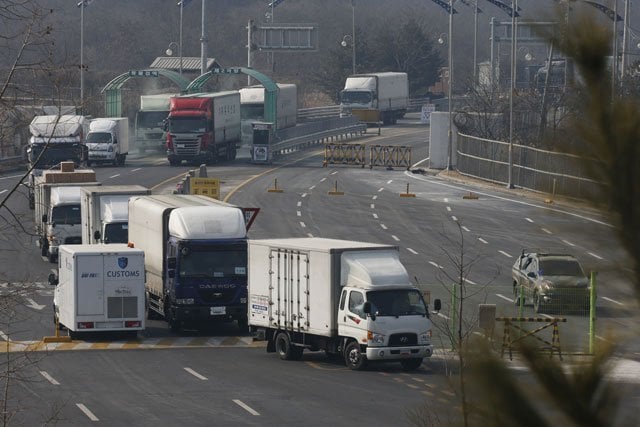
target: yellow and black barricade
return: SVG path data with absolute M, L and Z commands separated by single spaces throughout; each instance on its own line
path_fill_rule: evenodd
M 358 165 L 364 168 L 366 161 L 365 148 L 365 144 L 349 144 L 325 143 L 323 167 L 325 167 L 329 164 L 339 164 Z
M 501 321 L 505 322 L 504 330 L 501 353 L 502 358 L 506 349 L 508 349 L 510 360 L 513 360 L 513 350 L 514 344 L 527 338 L 530 337 L 546 345 L 538 350 L 548 350 L 551 357 L 556 351 L 561 361 L 562 359 L 558 322 L 567 322 L 566 318 L 528 317 L 497 317 L 495 321 Z M 552 335 L 551 342 L 539 336 L 540 333 L 550 327 L 552 328 Z M 532 330 L 526 330 L 522 323 L 545 323 L 545 324 Z
M 402 167 L 409 169 L 411 165 L 411 147 L 407 146 L 394 146 L 374 145 L 370 145 L 370 169 L 374 166 L 383 166 L 391 168 L 394 167 Z

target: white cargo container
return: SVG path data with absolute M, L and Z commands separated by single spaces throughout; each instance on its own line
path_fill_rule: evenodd
M 81 188 L 81 212 L 82 244 L 107 243 L 128 243 L 128 202 L 130 197 L 136 195 L 150 195 L 152 190 L 140 185 L 112 185 L 110 186 L 89 186 Z
M 128 117 L 120 118 L 96 118 L 90 122 L 89 131 L 86 140 L 88 151 L 87 165 L 89 166 L 93 163 L 110 163 L 114 165 L 124 165 L 129 151 L 129 126 Z
M 249 324 L 252 331 L 268 340 L 267 352 L 277 352 L 282 359 L 300 359 L 303 349 L 320 350 L 342 357 L 350 369 L 363 369 L 369 361 L 400 361 L 405 370 L 419 368 L 424 358 L 432 356 L 431 325 L 428 309 L 419 290 L 411 284 L 406 270 L 399 260 L 398 247 L 364 242 L 318 238 L 279 239 L 249 240 Z
M 357 116 L 363 121 L 368 121 L 372 111 L 385 125 L 396 123 L 398 118 L 403 118 L 409 106 L 409 89 L 407 73 L 399 72 L 382 72 L 380 73 L 358 74 L 350 76 L 346 79 L 344 88 L 341 92 L 341 115 L 352 115 Z
M 251 133 L 251 122 L 264 121 L 264 108 L 265 88 L 261 85 L 255 85 L 240 89 L 241 115 L 243 126 L 243 137 L 247 131 Z M 293 84 L 277 83 L 278 90 L 277 95 L 277 130 L 295 126 L 297 122 L 297 86 Z
M 241 329 L 247 329 L 247 247 L 245 217 L 241 208 L 202 195 L 152 195 L 131 197 L 129 203 L 129 238 L 130 244 L 145 251 L 145 262 L 147 301 L 150 316 L 157 314 L 164 317 L 173 331 L 178 332 L 184 327 L 200 328 L 213 321 L 237 321 Z
M 62 245 L 59 249 L 59 260 L 58 279 L 54 275 L 50 275 L 50 282 L 57 285 L 54 292 L 54 320 L 69 330 L 72 337 L 79 332 L 112 331 L 128 331 L 134 334 L 145 328 L 144 303 L 144 252 L 139 249 L 130 248 L 123 244 L 110 245 Z

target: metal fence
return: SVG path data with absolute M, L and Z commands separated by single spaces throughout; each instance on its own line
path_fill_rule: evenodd
M 555 194 L 582 199 L 591 198 L 597 193 L 599 184 L 586 176 L 582 164 L 584 160 L 577 156 L 513 144 L 512 159 L 513 159 L 512 184 L 517 187 L 551 194 Z M 457 138 L 457 170 L 462 174 L 504 184 L 509 183 L 509 143 L 481 138 L 458 133 Z

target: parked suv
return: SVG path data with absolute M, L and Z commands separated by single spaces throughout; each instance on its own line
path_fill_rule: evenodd
M 546 310 L 559 311 L 563 309 L 571 309 L 588 310 L 590 303 L 590 291 L 589 280 L 577 259 L 571 255 L 565 254 L 537 252 L 527 252 L 523 250 L 522 254 L 516 261 L 512 269 L 513 287 L 515 303 L 519 305 L 521 297 L 523 305 L 528 302 L 532 303 L 535 313 L 541 313 Z

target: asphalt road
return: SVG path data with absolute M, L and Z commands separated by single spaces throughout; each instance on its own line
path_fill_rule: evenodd
M 3 306 L 5 323 L 0 325 L 2 337 L 11 341 L 11 365 L 18 365 L 25 380 L 12 382 L 9 403 L 20 423 L 29 425 L 56 418 L 64 425 L 85 425 L 91 421 L 119 425 L 219 424 L 266 425 L 351 425 L 355 422 L 371 425 L 410 425 L 411 413 L 427 409 L 422 418 L 438 415 L 444 420 L 459 405 L 449 386 L 447 352 L 451 347 L 446 330 L 451 327 L 450 286 L 462 276 L 467 292 L 463 309 L 469 330 L 482 333 L 475 325 L 479 303 L 495 304 L 498 317 L 519 315 L 513 303 L 510 268 L 523 247 L 558 248 L 575 254 L 587 270 L 598 270 L 597 342 L 612 339 L 614 333 L 622 343 L 620 354 L 627 364 L 615 380 L 629 390 L 628 408 L 639 406 L 640 345 L 637 341 L 637 309 L 626 277 L 625 255 L 613 237 L 613 230 L 595 210 L 557 200 L 549 205 L 544 196 L 504 189 L 458 177 L 415 173 L 403 169 L 365 168 L 343 165 L 322 166 L 323 152 L 320 146 L 278 158 L 270 165 L 253 165 L 244 159 L 207 168 L 210 177 L 220 177 L 223 197 L 235 205 L 262 208 L 248 236 L 252 238 L 311 236 L 353 239 L 399 245 L 403 262 L 418 285 L 445 303 L 442 311 L 434 316 L 434 341 L 439 354 L 414 373 L 404 374 L 396 364 L 375 366 L 368 372 L 350 372 L 340 363 L 327 360 L 323 354 L 306 354 L 302 362 L 283 362 L 237 330 L 234 324 L 220 324 L 207 331 L 172 334 L 163 321 L 151 321 L 136 341 L 100 337 L 44 348 L 38 340 L 53 333 L 50 289 L 45 279 L 55 266 L 40 256 L 33 235 L 33 213 L 26 204 L 26 191 L 20 187 L 1 212 L 0 261 L 1 292 L 13 303 Z M 139 184 L 152 188 L 155 193 L 168 193 L 192 166 L 170 167 L 162 156 L 131 156 L 124 167 L 96 167 L 97 179 L 105 184 Z M 428 128 L 409 121 L 368 136 L 362 143 L 412 146 L 412 163 L 428 158 Z M 560 330 L 564 352 L 584 353 L 588 347 L 588 317 L 570 314 Z M 0 176 L 0 199 L 23 177 L 13 171 Z M 500 324 L 493 335 L 497 352 L 502 338 Z M 276 179 L 282 193 L 268 192 Z M 408 191 L 416 197 L 400 197 Z M 525 315 L 531 315 L 531 307 L 525 307 Z M 336 189 L 345 194 L 331 195 Z M 471 192 L 479 198 L 466 198 Z

